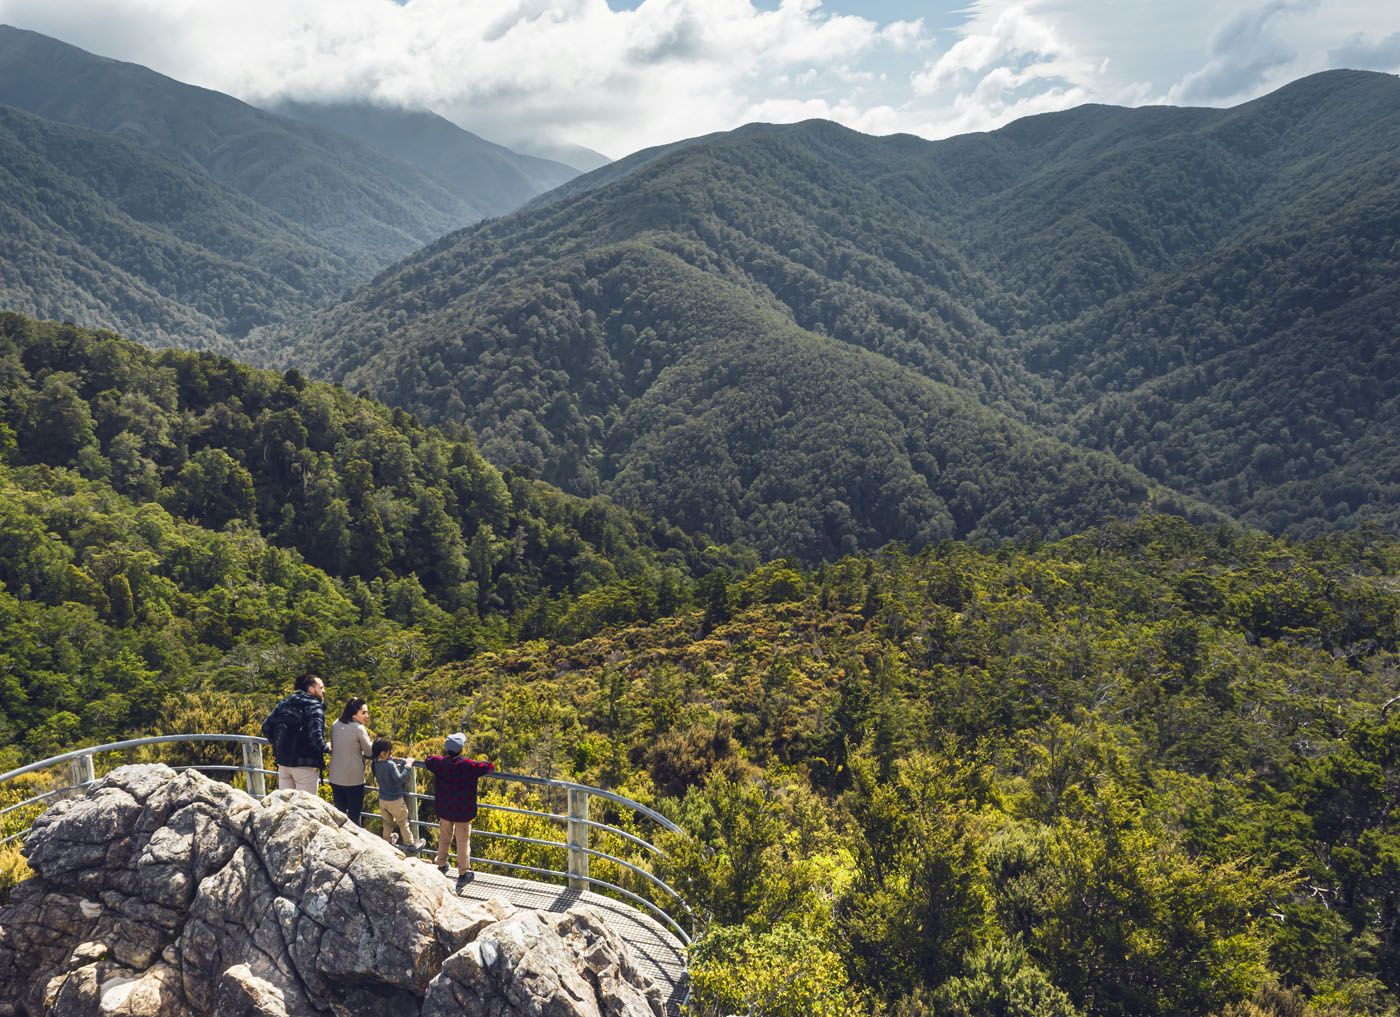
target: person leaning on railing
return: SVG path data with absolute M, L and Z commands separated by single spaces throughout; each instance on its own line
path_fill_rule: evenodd
M 477 789 L 479 776 L 495 770 L 494 763 L 463 758 L 461 754 L 465 746 L 465 733 L 456 732 L 445 739 L 445 755 L 428 756 L 423 764 L 435 777 L 434 807 L 439 819 L 440 830 L 436 861 L 437 867 L 446 873 L 450 844 L 455 836 L 456 844 L 459 882 L 471 871 L 470 852 L 471 825 L 477 814 Z
M 387 841 L 392 841 L 391 829 L 397 824 L 399 831 L 400 843 L 407 854 L 414 855 L 422 849 L 426 843 L 424 839 L 415 839 L 410 823 L 405 795 L 405 783 L 414 760 L 411 756 L 398 761 L 392 757 L 392 742 L 386 738 L 380 738 L 373 742 L 372 749 L 374 757 L 371 767 L 378 786 L 379 809 L 382 821 L 382 836 Z
M 316 796 L 327 750 L 323 680 L 315 674 L 306 673 L 297 677 L 293 694 L 280 701 L 262 725 L 262 734 L 271 745 L 276 762 L 280 788 L 294 788 Z
M 657 812 L 612 792 L 571 782 L 496 771 L 495 776 L 501 780 L 568 791 L 569 813 L 566 817 L 532 810 L 507 809 L 543 820 L 568 823 L 566 841 L 544 841 L 497 831 L 492 836 L 524 844 L 551 844 L 568 849 L 568 871 L 534 867 L 516 862 L 482 859 L 490 865 L 549 878 L 566 878 L 572 889 L 605 888 L 660 919 L 687 945 L 690 938 L 675 916 L 644 897 L 622 887 L 588 876 L 586 861 L 592 855 L 608 859 L 640 875 L 681 906 L 685 915 L 694 918 L 681 895 L 657 876 L 622 859 L 589 848 L 589 828 L 597 828 L 634 843 L 654 855 L 660 855 L 659 849 L 628 831 L 602 823 L 588 822 L 588 798 L 598 796 L 649 820 L 671 833 L 684 838 L 684 830 Z M 240 742 L 246 751 L 242 766 L 192 764 L 172 767 L 175 771 L 204 770 L 243 776 L 249 788 L 260 788 L 263 762 L 260 739 L 252 735 L 222 733 L 208 734 L 189 733 L 152 736 L 93 746 L 34 762 L 0 775 L 0 795 L 13 803 L 0 808 L 0 820 L 6 824 L 0 846 L 25 838 L 41 804 L 96 783 L 93 757 L 110 752 L 126 752 L 137 747 L 195 742 Z M 66 778 L 58 776 L 60 785 L 23 799 L 34 788 L 9 782 L 68 763 Z M 460 764 L 465 763 L 475 772 L 470 782 L 470 814 L 474 816 L 476 778 L 495 769 L 490 763 L 460 760 L 466 737 L 459 732 L 448 741 Z M 470 873 L 471 861 L 468 821 L 453 821 L 453 834 L 460 834 L 459 846 L 464 872 Z M 278 744 L 286 733 L 268 730 L 284 727 L 285 714 L 277 716 L 278 724 L 265 724 L 263 737 Z M 445 780 L 438 790 L 437 806 L 446 814 L 452 808 Z M 314 676 L 303 676 L 301 692 L 320 687 Z M 403 786 L 406 804 L 419 796 L 410 792 L 411 779 Z M 285 789 L 294 787 L 287 774 L 279 770 Z M 446 869 L 447 847 L 440 845 L 441 865 Z M 434 758 L 434 765 L 452 758 L 452 753 Z M 282 763 L 295 760 L 295 755 L 283 753 Z M 292 735 L 301 727 L 299 722 L 290 726 Z M 398 768 L 406 775 L 411 772 L 406 764 Z

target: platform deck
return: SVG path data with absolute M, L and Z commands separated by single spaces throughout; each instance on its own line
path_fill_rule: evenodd
M 586 904 L 601 914 L 606 923 L 626 941 L 638 969 L 660 987 L 670 1015 L 678 1017 L 687 992 L 684 948 L 674 934 L 654 919 L 630 905 L 593 892 L 572 890 L 562 886 L 517 878 L 483 870 L 485 863 L 479 863 L 472 879 L 458 887 L 458 896 L 481 901 L 499 897 L 518 907 L 561 913 L 578 904 Z M 450 869 L 448 878 L 455 879 L 455 873 Z

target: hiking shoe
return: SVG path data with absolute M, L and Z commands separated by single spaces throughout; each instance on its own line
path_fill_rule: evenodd
M 407 855 L 417 855 L 426 845 L 426 839 L 419 839 L 404 848 Z

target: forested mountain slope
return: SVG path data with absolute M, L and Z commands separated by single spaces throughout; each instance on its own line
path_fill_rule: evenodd
M 645 242 L 611 245 L 553 263 L 558 275 L 489 286 L 464 322 L 450 303 L 414 347 L 391 345 L 343 376 L 350 387 L 370 386 L 395 404 L 441 407 L 439 418 L 467 421 L 489 460 L 521 465 L 575 491 L 604 491 L 693 532 L 753 543 L 764 556 L 794 554 L 811 561 L 899 539 L 917 545 L 954 537 L 992 540 L 1038 532 L 1060 536 L 1113 516 L 1134 514 L 1155 502 L 1183 513 L 1196 510 L 1107 457 L 1089 455 L 1036 433 L 956 390 L 883 358 L 804 329 L 737 279 L 718 277 L 676 253 Z M 340 353 L 348 365 L 376 345 Z
M 37 33 L 0 26 L 0 101 L 48 119 L 107 132 L 199 170 L 288 219 L 342 245 L 348 256 L 365 274 L 448 231 L 480 218 L 484 213 L 467 197 L 453 194 L 420 169 L 347 136 L 276 116 L 218 92 L 181 83 L 140 66 L 99 57 Z
M 1189 267 L 1215 248 L 1270 240 L 1292 219 L 1313 217 L 1321 207 L 1339 213 L 1367 200 L 1365 184 L 1385 186 L 1395 157 L 1400 81 L 1392 75 L 1337 70 L 1299 80 L 1267 96 L 1230 110 L 1157 107 L 1130 109 L 1094 106 L 1028 118 L 988 135 L 972 135 L 933 144 L 925 157 L 929 170 L 906 177 L 923 185 L 918 193 L 907 183 L 900 197 L 960 231 L 958 246 L 999 281 L 1027 294 L 1026 325 L 1068 318 L 1163 275 Z
M 375 106 L 370 104 L 283 102 L 272 108 L 278 115 L 323 127 L 359 140 L 428 171 L 460 195 L 470 195 L 474 204 L 487 216 L 501 215 L 579 175 L 578 169 L 546 159 L 524 155 L 484 139 L 428 111 Z
M 1028 367 L 1079 390 L 1058 400 L 1069 421 L 1057 431 L 1070 442 L 1110 450 L 1158 480 L 1227 508 L 1243 520 L 1281 532 L 1311 532 L 1377 518 L 1394 527 L 1400 472 L 1395 441 L 1400 394 L 1400 184 L 1400 85 L 1393 76 L 1335 71 L 1301 81 L 1236 110 L 1085 111 L 1070 133 L 1084 136 L 1036 175 L 977 203 L 953 220 L 963 232 L 962 247 L 981 268 L 1021 293 L 1028 307 L 1006 330 L 1023 346 Z M 1049 118 L 1036 118 L 995 134 L 1024 149 L 1029 135 L 1043 149 Z M 1127 145 L 1122 122 L 1126 113 L 1144 114 L 1152 128 Z M 1012 174 L 1018 157 L 1004 144 L 982 171 Z M 1090 138 L 1103 155 L 1088 166 L 1084 150 Z
M 38 753 L 83 730 L 100 739 L 154 721 L 160 690 L 281 687 L 290 668 L 318 665 L 377 684 L 389 673 L 459 657 L 484 645 L 557 632 L 578 635 L 623 617 L 674 610 L 697 572 L 750 559 L 632 515 L 603 500 L 582 501 L 484 463 L 465 431 L 427 431 L 407 414 L 299 376 L 258 371 L 210 354 L 150 351 L 107 334 L 0 313 L 0 681 L 4 682 L 4 738 Z M 573 612 L 573 597 L 593 594 L 590 607 Z
M 854 346 L 1067 442 L 1108 450 L 1154 479 L 1264 526 L 1300 533 L 1372 519 L 1400 527 L 1391 421 L 1400 373 L 1387 368 L 1397 349 L 1395 180 L 1400 177 L 1400 83 L 1388 75 L 1330 71 L 1233 110 L 1089 107 L 1022 120 L 994 133 L 939 141 L 866 137 L 828 123 L 760 125 L 649 151 L 587 175 L 514 215 L 449 236 L 388 271 L 294 342 L 297 361 L 440 419 L 469 419 L 492 459 L 533 464 L 547 478 L 577 490 L 614 490 L 659 514 L 671 511 L 670 493 L 651 495 L 631 484 L 630 454 L 640 466 L 681 472 L 704 463 L 684 456 L 659 464 L 637 444 L 664 445 L 633 427 L 699 426 L 684 413 L 641 417 L 629 407 L 664 380 L 667 400 L 682 402 L 677 350 L 694 359 L 686 384 L 722 375 L 728 351 L 703 352 L 717 322 L 743 321 L 777 385 L 799 388 L 811 365 L 776 355 L 792 325 L 810 334 L 804 352 Z M 779 452 L 788 430 L 757 428 L 744 451 L 785 476 L 795 502 L 829 495 L 802 478 L 801 458 Z M 745 490 L 753 478 L 736 465 L 719 491 Z M 897 502 L 883 500 L 870 511 L 883 522 L 897 514 Z M 697 303 L 701 277 L 722 302 Z
M 183 84 L 139 66 L 105 59 L 36 33 L 0 26 L 0 103 L 32 115 L 6 114 L 5 163 L 12 184 L 0 193 L 0 212 L 15 226 L 2 262 L 4 308 L 112 328 L 153 345 L 211 346 L 243 338 L 251 329 L 308 313 L 396 259 L 456 228 L 505 211 L 576 173 L 568 167 L 512 153 L 427 114 L 376 110 L 365 129 L 402 149 L 397 155 L 338 131 L 264 112 L 223 94 Z M 116 206 L 120 215 L 92 200 L 92 193 Z
M 262 323 L 289 319 L 335 296 L 352 277 L 351 266 L 337 247 L 196 171 L 107 134 L 49 121 L 0 105 L 0 306 L 14 311 L 109 324 L 129 329 L 152 345 L 217 347 Z

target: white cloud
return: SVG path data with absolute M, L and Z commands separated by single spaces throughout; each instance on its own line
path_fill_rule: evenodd
M 912 99 L 899 106 L 916 133 L 931 137 L 998 127 L 1018 117 L 1090 102 L 1129 105 L 1169 102 L 1226 105 L 1246 101 L 1299 77 L 1348 61 L 1350 66 L 1388 71 L 1400 58 L 1400 5 L 1356 0 L 1179 0 L 1118 0 L 1090 3 L 1081 0 L 973 0 L 955 40 L 910 79 Z
M 101 54 L 143 63 L 174 77 L 266 104 L 286 97 L 316 100 L 355 98 L 427 106 L 489 137 L 511 143 L 535 137 L 596 147 L 614 154 L 752 120 L 768 103 L 794 99 L 803 91 L 856 90 L 872 84 L 881 52 L 911 51 L 925 38 L 916 19 L 882 26 L 866 18 L 829 12 L 816 0 L 786 0 L 774 11 L 757 10 L 748 0 L 646 0 L 634 11 L 613 11 L 604 0 L 410 0 L 252 0 L 231 4 L 177 0 L 0 0 L 0 20 L 54 35 Z
M 997 12 L 991 25 L 970 27 L 963 37 L 926 70 L 912 77 L 912 87 L 917 95 L 932 95 L 970 76 L 988 70 L 1004 70 L 1008 64 L 1018 63 L 1030 57 L 1061 58 L 1072 57 L 1072 52 L 1057 36 L 1052 26 L 1030 14 L 1024 7 L 1014 6 Z
M 1387 71 L 1400 71 L 1400 30 L 1382 38 L 1370 37 L 1363 33 L 1357 33 L 1335 48 L 1328 51 L 1329 65 L 1338 68 L 1368 68 Z
M 917 119 L 914 132 L 932 137 L 992 129 L 1022 116 L 1062 109 L 1096 99 L 1103 91 L 1104 59 L 1079 40 L 1072 41 L 1060 29 L 1053 14 L 1040 13 L 1028 3 L 999 3 L 994 1 L 975 4 L 958 40 L 911 78 L 911 91 L 919 99 L 906 110 Z
M 1225 103 L 1257 94 L 1272 72 L 1293 62 L 1299 52 L 1281 30 L 1280 23 L 1293 15 L 1316 10 L 1321 0 L 1271 0 L 1260 6 L 1238 10 L 1219 26 L 1209 41 L 1210 61 L 1183 77 L 1168 93 L 1168 100 L 1176 104 Z

